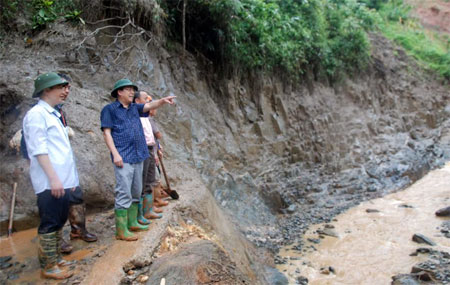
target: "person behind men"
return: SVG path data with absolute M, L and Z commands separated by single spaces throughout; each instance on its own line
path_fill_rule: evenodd
M 36 194 L 40 220 L 40 224 L 38 228 L 38 255 L 41 267 L 41 274 L 42 278 L 63 279 L 68 278 L 74 274 L 68 267 L 72 264 L 62 258 L 60 249 L 62 240 L 62 228 L 67 220 L 69 209 L 69 193 L 79 187 L 79 180 L 73 153 L 68 136 L 67 130 L 60 119 L 61 113 L 55 110 L 55 106 L 62 103 L 69 93 L 68 82 L 52 71 L 37 77 L 34 83 L 35 89 L 32 98 L 40 97 L 38 103 L 28 111 L 23 121 L 23 131 L 25 138 L 26 146 L 30 159 L 30 175 L 33 187 Z
M 97 241 L 97 237 L 86 229 L 85 208 L 82 191 L 80 187 L 76 187 L 75 191 L 69 191 L 69 215 L 68 217 L 71 228 L 70 239 L 81 239 L 87 242 L 93 242 Z M 66 100 L 70 90 L 71 85 L 71 81 L 70 77 L 64 74 L 57 73 L 59 76 L 68 82 L 67 86 L 65 87 L 65 91 L 68 91 L 63 94 L 63 101 Z M 68 128 L 67 122 L 63 111 L 62 110 L 63 104 L 59 104 L 55 106 L 55 110 L 59 112 L 60 116 L 59 118 L 64 127 Z M 72 251 L 73 247 L 69 244 L 63 238 L 61 242 L 61 253 L 69 253 Z M 22 156 L 26 159 L 30 160 L 26 147 L 25 137 L 22 134 L 21 143 L 21 148 Z M 70 137 L 70 131 L 69 133 L 69 139 Z
M 132 103 L 137 86 L 128 79 L 121 79 L 115 83 L 113 90 L 110 94 L 118 100 L 105 106 L 101 112 L 101 126 L 106 144 L 111 154 L 116 179 L 115 192 L 116 239 L 130 241 L 134 241 L 138 239 L 131 231 L 137 231 L 148 230 L 148 225 L 142 225 L 137 221 L 138 209 L 141 196 L 142 186 L 143 161 L 149 157 L 148 150 L 140 118 L 141 116 L 147 117 L 150 110 L 161 106 L 165 104 L 173 104 L 173 100 L 174 96 L 169 96 L 154 102 L 143 104 L 138 104 Z
M 154 219 L 161 218 L 162 214 L 158 214 L 153 211 L 153 201 L 152 188 L 156 186 L 155 172 L 156 168 L 154 148 L 156 148 L 156 143 L 151 124 L 148 117 L 142 117 L 140 118 L 149 152 L 149 157 L 144 161 L 143 172 L 143 191 L 140 205 L 139 210 L 140 210 L 138 219 L 141 224 L 148 224 L 151 222 L 147 219 Z M 144 104 L 151 101 L 151 98 L 146 91 L 136 91 L 135 93 L 134 102 L 140 104 Z M 154 109 L 149 112 L 155 111 Z
M 149 112 L 149 120 L 151 124 L 156 143 L 156 147 L 154 149 L 155 163 L 157 167 L 159 164 L 159 156 L 163 157 L 163 149 L 159 141 L 162 139 L 162 134 L 159 129 L 159 128 L 154 119 L 157 113 L 157 109 L 154 109 Z M 155 179 L 153 186 L 154 206 L 160 207 L 167 206 L 168 202 L 162 199 L 170 196 L 163 190 L 163 187 L 160 181 Z

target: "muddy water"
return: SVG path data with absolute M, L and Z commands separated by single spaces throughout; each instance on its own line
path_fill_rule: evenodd
M 424 260 L 421 256 L 408 256 L 419 247 L 426 247 L 412 241 L 412 236 L 416 233 L 420 233 L 432 239 L 438 245 L 432 248 L 450 251 L 450 240 L 440 234 L 438 228 L 445 219 L 436 217 L 434 213 L 439 209 L 450 205 L 450 163 L 443 168 L 433 171 L 407 189 L 384 197 L 363 203 L 336 217 L 337 221 L 330 223 L 338 237 L 325 236 L 319 239 L 317 229 L 323 229 L 326 225 L 315 225 L 309 228 L 304 237 L 303 253 L 292 249 L 292 245 L 284 248 L 280 251 L 280 255 L 289 259 L 287 264 L 278 265 L 278 269 L 286 274 L 291 284 L 295 284 L 296 277 L 301 276 L 308 278 L 310 284 L 390 284 L 391 276 L 402 273 L 409 273 L 413 265 Z M 323 274 L 320 269 L 332 266 L 336 273 Z M 320 241 L 319 245 L 307 240 L 320 239 Z M 366 209 L 374 209 L 380 212 L 368 213 Z

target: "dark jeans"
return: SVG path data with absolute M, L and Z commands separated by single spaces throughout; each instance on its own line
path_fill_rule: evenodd
M 81 189 L 78 185 L 74 191 L 70 191 L 69 194 L 69 201 L 70 205 L 74 205 L 81 204 L 84 202 L 83 198 L 83 194 Z
M 45 234 L 61 230 L 68 218 L 69 205 L 70 195 L 70 189 L 65 189 L 65 195 L 58 199 L 51 195 L 51 190 L 46 190 L 38 194 L 37 195 L 37 204 L 41 221 L 38 230 L 38 234 Z
M 153 146 L 149 146 L 148 148 L 150 155 L 151 156 L 144 161 L 143 172 L 143 186 L 142 197 L 146 194 L 151 194 L 152 192 L 152 186 L 154 186 L 156 179 L 155 177 L 156 173 L 155 174 L 156 168 L 156 162 L 154 156 L 153 150 Z

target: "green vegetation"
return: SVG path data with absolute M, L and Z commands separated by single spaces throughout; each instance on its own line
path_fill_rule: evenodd
M 28 24 L 32 30 L 40 30 L 46 27 L 47 24 L 53 22 L 58 19 L 63 18 L 72 21 L 77 21 L 84 22 L 80 16 L 82 11 L 76 9 L 75 3 L 71 0 L 57 0 L 53 1 L 49 0 L 41 0 L 21 1 L 15 0 L 11 1 L 5 0 L 0 0 L 2 11 L 0 18 L 1 27 L 6 30 L 7 29 L 14 28 L 15 19 L 18 17 L 22 17 Z
M 408 54 L 417 59 L 418 63 L 424 67 L 432 69 L 448 81 L 450 80 L 450 39 L 448 35 L 440 34 L 427 31 L 414 19 L 410 17 L 410 10 L 412 9 L 401 0 L 392 0 L 381 6 L 379 12 L 384 21 L 379 25 L 381 30 L 385 36 L 399 44 L 406 50 Z
M 362 68 L 368 61 L 370 47 L 366 30 L 374 28 L 377 18 L 375 12 L 370 10 L 364 5 L 355 0 L 240 0 L 190 0 L 186 12 L 187 49 L 200 51 L 216 63 L 247 69 L 258 69 L 268 71 L 281 70 L 296 78 L 307 70 L 312 70 L 316 76 L 326 76 L 333 79 L 343 71 L 348 72 Z M 176 39 L 180 40 L 182 11 L 180 9 L 178 0 L 168 0 L 165 7 L 171 32 Z
M 254 70 L 281 73 L 295 79 L 308 72 L 319 78 L 337 79 L 343 74 L 362 70 L 370 60 L 370 43 L 368 39 L 367 31 L 378 29 L 388 37 L 404 47 L 406 51 L 423 66 L 436 71 L 450 81 L 450 70 L 449 37 L 425 31 L 410 15 L 410 8 L 401 0 L 186 0 L 185 27 L 183 25 L 183 0 L 155 0 L 139 8 L 137 2 L 124 6 L 118 2 L 124 13 L 135 15 L 134 11 L 138 11 L 136 21 L 149 29 L 158 25 L 158 21 L 166 21 L 170 39 L 167 43 L 174 41 L 182 42 L 183 26 L 186 32 L 186 48 L 194 53 L 201 53 L 224 70 L 234 71 L 239 70 L 245 71 Z M 0 0 L 2 11 L 0 18 L 1 30 L 14 30 L 15 19 L 22 18 L 28 23 L 30 31 L 37 31 L 45 28 L 47 24 L 62 18 L 77 22 L 83 22 L 80 11 L 76 7 L 77 0 Z M 104 10 L 101 14 L 109 14 L 103 2 L 97 1 Z M 84 15 L 90 14 L 87 8 Z M 152 14 L 154 19 L 147 21 Z

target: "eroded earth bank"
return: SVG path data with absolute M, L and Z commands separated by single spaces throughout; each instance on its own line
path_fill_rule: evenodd
M 34 78 L 40 73 L 53 70 L 69 74 L 73 80 L 71 93 L 65 106 L 68 122 L 75 132 L 72 142 L 86 202 L 91 213 L 89 227 L 102 238 L 94 245 L 75 243 L 76 251 L 71 258 L 79 260 L 79 273 L 68 282 L 99 283 L 102 279 L 117 283 L 147 282 L 152 285 L 165 277 L 169 285 L 184 280 L 194 283 L 245 284 L 284 284 L 288 280 L 275 269 L 275 254 L 282 245 L 298 243 L 301 250 L 302 236 L 310 224 L 326 222 L 345 210 L 364 201 L 402 189 L 448 160 L 450 154 L 449 87 L 420 71 L 403 51 L 378 34 L 371 34 L 372 54 L 369 70 L 332 84 L 308 74 L 302 84 L 292 84 L 284 78 L 254 74 L 223 77 L 214 72 L 207 59 L 187 53 L 184 57 L 179 46 L 167 50 L 156 35 L 151 42 L 143 37 L 135 42 L 137 48 L 125 50 L 122 41 L 115 46 L 107 45 L 108 38 L 92 32 L 102 24 L 75 27 L 60 21 L 26 42 L 20 37 L 6 39 L 1 49 L 0 76 L 0 201 L 2 232 L 7 224 L 12 182 L 19 182 L 14 229 L 23 230 L 36 225 L 37 209 L 28 174 L 28 164 L 8 143 L 20 128 L 24 115 L 34 102 L 31 98 Z M 109 93 L 115 81 L 127 76 L 142 88 L 160 96 L 173 92 L 177 97 L 177 106 L 159 111 L 157 119 L 163 131 L 167 166 L 172 183 L 182 197 L 179 201 L 172 201 L 162 220 L 155 222 L 149 232 L 141 235 L 138 243 L 114 242 L 112 213 L 114 176 L 111 162 L 101 134 L 99 116 L 101 108 L 111 101 Z M 2 239 L 2 255 L 13 255 L 13 259 L 4 263 L 14 265 L 1 270 L 0 280 L 10 282 L 37 280 L 37 262 L 32 233 L 17 233 L 18 243 Z

